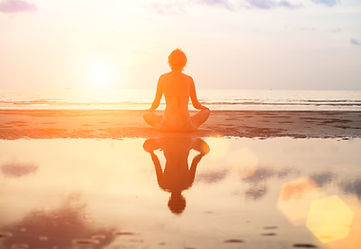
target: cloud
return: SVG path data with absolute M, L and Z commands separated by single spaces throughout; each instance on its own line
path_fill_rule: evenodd
M 196 176 L 197 181 L 208 183 L 215 183 L 220 181 L 224 179 L 226 176 L 228 172 L 225 170 L 221 170 L 223 171 L 217 171 L 202 173 L 197 174 L 197 178 Z
M 323 172 L 325 173 L 320 173 L 311 175 L 310 178 L 320 187 L 322 187 L 327 184 L 332 182 L 335 177 L 335 175 L 331 172 Z
M 228 0 L 198 0 L 198 3 L 207 5 L 212 6 L 220 6 L 225 8 L 229 10 L 233 10 L 233 7 Z
M 152 3 L 145 6 L 154 10 L 159 14 L 173 15 L 176 14 L 186 14 L 188 6 L 197 5 L 202 5 L 212 7 L 218 7 L 226 9 L 230 11 L 235 11 L 243 9 L 256 9 L 271 10 L 279 8 L 293 9 L 297 9 L 305 7 L 300 0 L 296 2 L 289 0 L 239 0 L 235 1 L 229 0 L 195 0 L 181 1 L 177 0 L 169 1 L 156 0 Z M 340 3 L 340 0 L 310 0 L 315 4 L 322 5 L 330 7 L 334 6 Z M 334 31 L 330 32 L 339 32 L 339 28 Z
M 354 38 L 350 38 L 350 43 L 353 45 L 360 46 L 361 44 L 361 42 Z
M 339 0 L 312 0 L 313 3 L 326 5 L 331 7 L 332 6 L 337 5 L 339 2 Z
M 0 2 L 0 12 L 7 12 L 11 13 L 16 12 L 20 12 L 33 11 L 37 9 L 35 5 L 27 2 L 23 0 L 7 0 Z
M 294 175 L 298 175 L 298 171 L 293 169 L 288 168 L 284 168 L 279 170 L 275 170 L 270 168 L 261 167 L 256 170 L 253 175 L 243 179 L 243 181 L 248 183 L 249 184 L 249 188 L 244 192 L 246 198 L 252 200 L 258 200 L 260 199 L 267 194 L 267 190 L 268 190 L 267 186 L 266 181 L 272 178 L 282 179 L 289 176 Z
M 249 188 L 249 189 L 245 191 L 245 197 L 248 199 L 254 200 L 258 200 L 262 198 L 262 197 L 266 195 L 267 191 L 267 189 L 266 185 L 254 185 Z
M 204 0 L 174 1 L 162 1 L 158 0 L 150 4 L 148 4 L 145 6 L 154 10 L 159 14 L 173 15 L 174 14 L 185 14 L 188 7 L 192 5 L 202 5 L 212 7 L 218 7 L 226 9 L 230 11 L 238 10 L 243 8 L 252 9 L 274 9 L 279 7 L 283 8 L 292 9 L 303 7 L 303 4 L 294 4 L 287 0 L 242 0 L 242 5 L 237 5 L 233 2 L 229 0 Z
M 86 219 L 87 210 L 86 205 L 78 201 L 76 197 L 70 196 L 61 207 L 51 210 L 36 210 L 32 211 L 16 222 L 0 227 L 0 231 L 6 231 L 4 238 L 2 238 L 2 248 L 14 248 L 13 245 L 20 245 L 15 248 L 57 248 L 61 249 L 70 248 L 85 248 L 100 249 L 105 248 L 113 242 L 116 238 L 115 228 L 102 227 L 97 224 L 91 223 Z
M 11 177 L 20 177 L 34 173 L 37 171 L 38 167 L 34 165 L 30 164 L 8 163 L 10 164 L 3 164 L 1 168 L 4 175 L 4 176 Z
M 248 3 L 248 7 L 252 8 L 265 9 L 272 9 L 280 7 L 288 8 L 289 9 L 293 9 L 302 7 L 302 5 L 298 4 L 293 4 L 286 0 L 277 1 L 273 0 L 244 0 Z
M 360 200 L 361 198 L 361 179 L 355 179 L 357 180 L 349 181 L 345 181 L 340 184 L 341 189 L 343 190 L 345 194 L 351 194 L 356 195 Z
M 185 7 L 183 4 L 177 2 L 173 3 L 167 3 L 155 2 L 147 6 L 152 9 L 157 13 L 163 15 L 176 15 L 183 14 L 186 12 Z
M 243 181 L 250 183 L 258 183 L 267 179 L 274 176 L 276 173 L 276 171 L 272 169 L 266 168 L 258 168 L 254 173 L 254 174 L 248 177 L 243 179 Z

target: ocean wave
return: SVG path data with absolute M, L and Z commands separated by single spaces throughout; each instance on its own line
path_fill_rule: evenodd
M 297 105 L 316 106 L 324 105 L 331 106 L 361 106 L 361 101 L 359 102 L 351 102 L 347 103 L 343 102 L 332 103 L 328 102 L 324 101 L 326 102 L 310 102 L 312 103 L 306 102 L 202 102 L 202 104 L 209 105 L 273 105 L 277 106 L 277 105 L 281 106 L 286 105 Z
M 232 100 L 228 101 L 199 101 L 205 105 L 320 105 L 343 106 L 361 106 L 361 100 L 298 100 L 291 100 L 287 102 L 265 101 L 260 100 L 254 101 L 237 101 Z M 117 102 L 81 101 L 72 101 L 50 100 L 39 99 L 37 100 L 15 100 L 17 101 L 9 100 L 0 100 L 0 104 L 15 105 L 147 105 L 152 103 L 150 102 L 124 101 Z

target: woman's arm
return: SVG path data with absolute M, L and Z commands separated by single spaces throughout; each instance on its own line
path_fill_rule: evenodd
M 163 189 L 164 189 L 163 182 L 163 172 L 161 167 L 160 162 L 157 156 L 154 152 L 156 150 L 160 148 L 160 140 L 158 139 L 151 138 L 149 139 L 148 139 L 144 142 L 143 147 L 145 151 L 150 153 L 155 169 L 157 178 L 158 185 Z
M 200 138 L 196 138 L 196 139 L 192 141 L 192 149 L 193 149 L 199 152 L 204 155 L 208 154 L 210 150 L 210 148 L 208 144 L 204 140 Z
M 158 138 L 148 138 L 145 142 L 144 141 L 143 148 L 145 151 L 150 153 L 160 148 L 160 139 Z
M 161 78 L 163 77 L 160 77 L 158 81 L 156 93 L 156 95 L 151 107 L 146 111 L 150 111 L 152 112 L 157 109 L 160 103 L 163 92 L 163 84 Z
M 157 180 L 159 186 L 163 189 L 165 189 L 163 185 L 163 172 L 161 167 L 160 162 L 156 154 L 152 151 L 150 154 L 155 168 Z
M 190 174 L 190 185 L 192 185 L 194 181 L 196 171 L 197 167 L 198 164 L 204 155 L 205 154 L 199 154 L 195 156 L 192 161 L 191 166 L 189 170 Z
M 200 109 L 210 109 L 200 104 L 197 97 L 196 93 L 195 86 L 193 79 L 191 78 L 190 95 L 190 99 L 191 97 L 192 105 L 195 107 L 193 108 Z

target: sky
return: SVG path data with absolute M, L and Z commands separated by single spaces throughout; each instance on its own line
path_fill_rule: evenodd
M 61 0 L 0 0 L 0 91 L 76 89 L 80 91 L 93 90 L 119 91 L 130 88 L 155 88 L 159 75 L 169 71 L 167 57 L 173 49 L 180 48 L 187 54 L 188 62 L 184 72 L 192 76 L 198 88 L 207 89 L 223 88 L 232 89 L 295 89 L 318 90 L 361 90 L 361 0 L 167 0 Z

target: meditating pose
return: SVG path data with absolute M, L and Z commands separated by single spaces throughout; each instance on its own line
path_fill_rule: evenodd
M 157 87 L 155 98 L 150 109 L 147 110 L 143 116 L 145 121 L 154 128 L 165 131 L 194 131 L 209 118 L 210 111 L 208 108 L 199 103 L 196 93 L 194 82 L 191 76 L 187 75 L 182 72 L 186 64 L 187 60 L 186 56 L 183 51 L 179 49 L 175 49 L 168 57 L 168 61 L 171 68 L 171 72 L 166 73 L 160 76 Z M 165 97 L 166 105 L 163 117 L 156 114 L 153 111 L 157 109 L 160 103 L 163 93 Z M 188 109 L 189 96 L 191 99 L 192 103 L 195 108 L 201 110 L 193 116 L 190 116 Z
M 207 154 L 210 150 L 208 144 L 203 140 L 199 138 L 193 138 L 189 136 L 179 136 L 178 134 L 175 136 L 170 136 L 158 138 L 148 138 L 143 145 L 144 150 L 150 154 L 154 165 L 159 187 L 164 190 L 171 193 L 168 203 L 168 206 L 172 213 L 177 214 L 181 214 L 184 210 L 186 206 L 186 201 L 182 194 L 183 191 L 191 187 L 194 181 L 197 166 L 203 156 Z M 164 169 L 162 169 L 158 156 L 153 152 L 158 149 L 162 150 L 166 160 Z M 188 158 L 189 154 L 192 149 L 200 153 L 194 156 L 190 166 L 188 164 Z

